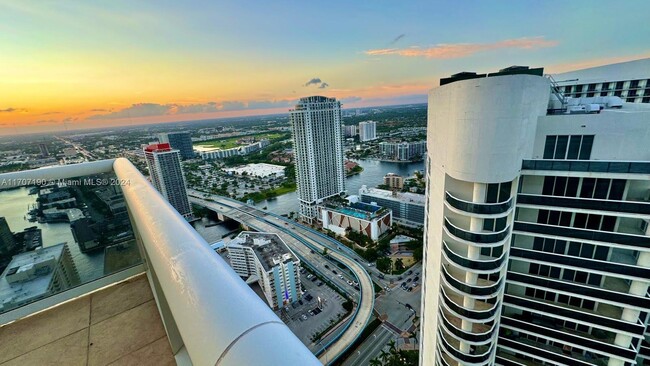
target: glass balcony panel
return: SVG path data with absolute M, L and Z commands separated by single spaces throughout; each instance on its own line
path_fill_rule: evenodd
M 505 202 L 499 203 L 476 203 L 463 200 L 453 196 L 450 192 L 445 192 L 446 201 L 453 207 L 459 210 L 470 213 L 484 215 L 497 215 L 505 213 L 512 207 L 513 198 L 512 197 Z
M 503 230 L 498 232 L 489 232 L 477 233 L 465 230 L 458 227 L 454 225 L 445 217 L 445 228 L 454 236 L 463 240 L 476 243 L 495 243 L 499 242 L 503 240 L 508 236 L 509 232 L 509 227 L 507 227 Z
M 68 178 L 52 179 L 2 178 L 8 175 L 0 175 L 0 235 L 2 239 L 0 250 L 0 313 L 6 312 L 143 263 L 127 210 L 122 189 L 122 184 L 112 172 L 108 172 Z

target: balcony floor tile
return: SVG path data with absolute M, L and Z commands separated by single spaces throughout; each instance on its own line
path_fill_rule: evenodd
M 0 328 L 0 365 L 4 362 L 48 344 L 88 327 L 90 315 L 90 298 L 86 296 L 63 304 L 28 317 Z
M 77 332 L 57 340 L 13 359 L 3 364 L 3 366 L 46 365 L 59 365 L 82 366 L 86 364 L 88 347 L 88 327 Z

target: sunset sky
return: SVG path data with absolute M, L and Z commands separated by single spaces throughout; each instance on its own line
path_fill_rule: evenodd
M 74 1 L 0 0 L 0 135 L 129 124 L 137 124 L 284 112 L 301 96 L 318 94 L 340 98 L 347 108 L 427 101 L 424 95 L 443 77 L 463 70 L 490 71 L 516 64 L 545 67 L 547 72 L 557 72 L 650 56 L 650 0 L 608 1 L 382 1 L 122 1 Z

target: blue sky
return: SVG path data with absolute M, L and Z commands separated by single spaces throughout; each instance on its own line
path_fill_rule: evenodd
M 348 100 L 349 107 L 396 103 L 418 99 L 437 83 L 439 78 L 464 70 L 489 71 L 512 65 L 544 66 L 550 73 L 650 56 L 649 1 L 363 1 L 296 2 L 292 1 L 51 1 L 0 0 L 0 129 L 44 129 L 66 122 L 82 126 L 118 123 L 123 116 L 149 122 L 284 111 L 300 96 L 322 94 Z M 311 78 L 320 78 L 323 83 L 304 86 Z

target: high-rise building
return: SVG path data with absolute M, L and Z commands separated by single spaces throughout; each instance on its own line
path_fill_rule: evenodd
M 561 92 L 566 96 L 575 98 L 617 96 L 629 103 L 650 103 L 650 58 L 637 60 L 572 71 L 553 75 Z
M 11 231 L 5 218 L 6 217 L 0 217 L 0 256 L 6 256 L 13 252 L 15 248 L 16 244 L 13 233 Z
M 403 188 L 404 184 L 404 178 L 401 176 L 397 174 L 393 173 L 389 173 L 384 176 L 383 180 L 385 185 L 392 189 L 396 189 L 400 190 Z
M 397 161 L 407 161 L 416 159 L 420 159 L 426 154 L 426 141 L 417 141 L 415 142 L 383 142 L 379 143 L 380 153 L 384 158 Z
M 250 232 L 244 231 L 226 245 L 232 267 L 238 275 L 247 280 L 256 279 L 263 291 L 269 306 L 276 309 L 299 300 L 302 295 L 300 277 L 300 261 L 277 234 L 271 233 Z
M 648 201 L 650 190 L 650 106 L 622 102 L 616 97 L 583 99 L 577 102 L 591 107 L 557 110 L 547 108 L 556 96 L 541 70 L 525 68 L 487 75 L 447 79 L 444 85 L 429 92 L 428 125 L 427 192 L 425 231 L 424 273 L 422 305 L 421 365 L 518 365 L 541 364 L 566 365 L 633 365 L 650 360 L 650 347 L 646 340 L 650 299 L 647 294 L 650 281 L 650 205 Z
M 360 122 L 358 127 L 359 131 L 359 138 L 360 142 L 375 140 L 377 138 L 376 133 L 376 121 L 363 121 L 365 122 Z
M 300 204 L 300 214 L 302 219 L 310 223 L 318 216 L 317 205 L 325 199 L 345 192 L 345 179 L 341 129 L 341 104 L 334 98 L 329 98 L 321 96 L 312 96 L 299 99 L 299 103 L 290 112 L 290 119 L 292 130 L 296 165 L 297 191 Z
M 47 145 L 44 143 L 39 143 L 39 148 L 41 155 L 41 157 L 49 157 L 49 151 Z
M 169 143 L 172 148 L 179 150 L 180 154 L 183 159 L 190 159 L 195 157 L 191 136 L 190 132 L 179 132 L 161 133 L 157 136 L 160 143 Z
M 144 148 L 145 156 L 152 183 L 165 199 L 183 216 L 187 218 L 191 218 L 192 212 L 186 189 L 186 184 L 181 164 L 180 153 L 177 149 L 172 149 L 169 143 L 162 143 L 160 144 L 153 144 Z
M 355 125 L 344 125 L 343 128 L 344 137 L 346 138 L 350 138 L 356 136 L 357 134 L 357 126 Z

